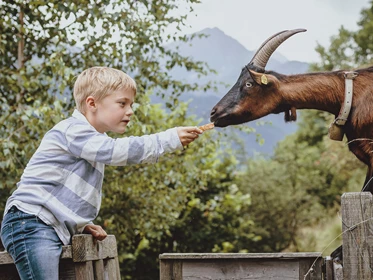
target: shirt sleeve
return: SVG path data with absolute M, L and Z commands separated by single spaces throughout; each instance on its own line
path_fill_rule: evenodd
M 87 225 L 93 225 L 95 224 L 91 221 L 86 224 L 82 226 L 77 229 L 78 234 L 82 234 L 84 230 Z
M 149 163 L 157 162 L 159 157 L 166 153 L 172 152 L 183 149 L 182 145 L 178 136 L 176 127 L 162 132 L 150 135 L 146 135 L 138 137 L 133 136 L 114 139 L 104 134 L 98 132 L 93 128 L 85 124 L 75 124 L 68 127 L 66 131 L 66 142 L 69 152 L 78 157 L 86 159 L 87 161 L 104 163 L 104 164 L 116 166 L 123 166 L 128 164 Z

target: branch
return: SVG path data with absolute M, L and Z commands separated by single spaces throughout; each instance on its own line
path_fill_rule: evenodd
M 19 30 L 20 30 L 18 35 L 19 39 L 18 44 L 18 66 L 19 72 L 24 66 L 24 41 L 23 30 L 22 32 L 24 25 L 24 11 L 23 6 L 20 6 L 20 12 L 19 16 L 20 26 Z M 21 92 L 17 94 L 16 99 L 17 103 L 18 101 L 19 103 L 22 98 L 24 93 L 24 90 L 22 85 L 22 81 L 20 73 L 19 74 L 18 79 L 20 89 L 21 87 Z

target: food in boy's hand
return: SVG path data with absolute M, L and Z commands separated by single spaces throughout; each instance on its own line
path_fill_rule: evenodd
M 199 126 L 199 129 L 203 131 L 203 132 L 209 130 L 213 129 L 214 127 L 214 123 L 209 123 L 201 126 Z

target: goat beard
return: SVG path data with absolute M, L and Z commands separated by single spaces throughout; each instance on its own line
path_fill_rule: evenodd
M 285 113 L 285 114 L 284 118 L 285 122 L 289 122 L 296 121 L 297 117 L 296 109 L 295 107 L 291 107 L 290 110 L 286 110 Z

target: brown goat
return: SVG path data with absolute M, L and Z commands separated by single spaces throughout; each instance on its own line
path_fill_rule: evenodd
M 243 68 L 237 82 L 221 100 L 214 107 L 211 112 L 211 121 L 218 127 L 224 127 L 230 125 L 239 124 L 255 120 L 272 113 L 278 113 L 285 112 L 290 119 L 296 109 L 315 109 L 328 112 L 337 117 L 340 111 L 345 98 L 345 71 L 320 72 L 294 75 L 284 75 L 271 71 L 265 71 L 264 66 L 255 64 L 252 62 Z M 357 76 L 354 80 L 352 106 L 348 119 L 343 128 L 349 142 L 349 149 L 360 160 L 368 166 L 368 170 L 366 184 L 372 176 L 373 158 L 373 114 L 370 113 L 373 102 L 373 67 L 356 70 Z M 287 31 L 287 37 L 283 41 L 292 35 L 305 30 Z M 364 190 L 373 192 L 373 184 L 364 185 Z M 253 59 L 260 54 L 260 48 Z M 358 141 L 351 141 L 355 139 L 362 139 Z M 282 31 L 279 35 L 285 35 Z M 288 111 L 292 111 L 291 116 Z
M 229 91 L 214 107 L 211 112 L 211 121 L 218 127 L 224 127 L 230 125 L 243 123 L 258 119 L 269 114 L 285 112 L 285 120 L 295 120 L 295 109 L 315 109 L 331 113 L 337 118 L 344 103 L 345 95 L 345 71 L 322 72 L 293 75 L 284 75 L 274 72 L 265 70 L 266 63 L 271 55 L 280 44 L 294 34 L 305 31 L 304 28 L 277 33 L 264 42 L 248 65 L 243 68 L 237 81 Z M 353 94 L 351 110 L 345 124 L 340 128 L 346 134 L 350 151 L 360 160 L 368 166 L 368 170 L 363 190 L 373 192 L 373 183 L 369 183 L 373 173 L 373 114 L 370 108 L 373 104 L 373 67 L 356 70 L 357 75 L 353 82 Z M 340 247 L 338 252 L 334 253 L 335 259 L 342 259 Z M 351 141 L 355 139 L 362 139 L 358 141 Z

